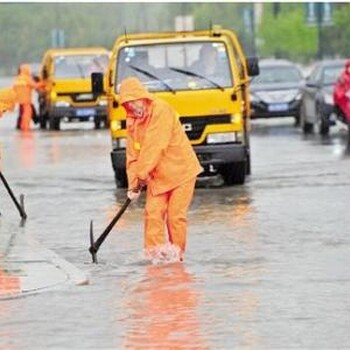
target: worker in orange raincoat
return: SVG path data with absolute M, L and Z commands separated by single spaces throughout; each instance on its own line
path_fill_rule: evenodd
M 127 113 L 127 135 L 126 166 L 129 185 L 128 195 L 129 199 L 136 199 L 140 194 L 140 187 L 147 186 L 145 213 L 145 245 L 146 255 L 152 259 L 167 258 L 169 245 L 178 252 L 178 258 L 182 261 L 186 246 L 187 226 L 187 212 L 193 196 L 197 176 L 202 170 L 195 153 L 182 127 L 176 112 L 169 104 L 149 93 L 137 78 L 132 77 L 122 81 L 120 87 L 120 101 Z M 168 241 L 165 234 L 165 226 L 167 225 Z
M 21 130 L 26 131 L 30 130 L 30 126 L 35 110 L 32 104 L 32 98 L 33 90 L 40 90 L 43 86 L 43 82 L 37 82 L 32 78 L 30 66 L 27 64 L 20 65 L 18 74 L 13 85 L 13 88 L 15 92 L 17 97 L 17 101 L 19 105 L 19 115 L 18 128 Z
M 0 118 L 6 112 L 11 111 L 14 109 L 16 101 L 16 95 L 13 89 L 11 88 L 2 88 L 4 89 L 0 89 Z M 0 146 L 0 160 L 1 158 L 1 144 Z
M 4 89 L 0 89 L 0 116 L 2 116 L 2 114 L 8 111 L 12 111 L 14 109 L 16 101 L 16 95 L 13 89 L 11 88 L 2 88 Z

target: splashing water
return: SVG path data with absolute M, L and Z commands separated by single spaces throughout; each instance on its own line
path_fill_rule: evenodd
M 150 260 L 153 265 L 158 265 L 178 262 L 182 262 L 183 260 L 183 253 L 179 247 L 170 243 L 166 243 L 166 244 L 161 245 L 154 248 L 145 250 L 145 256 L 147 260 Z

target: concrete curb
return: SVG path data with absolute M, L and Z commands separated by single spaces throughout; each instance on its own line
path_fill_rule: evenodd
M 15 298 L 59 288 L 68 285 L 87 285 L 89 281 L 86 275 L 72 264 L 60 257 L 52 251 L 43 247 L 34 239 L 23 236 L 19 238 L 16 236 L 16 242 L 0 262 L 0 300 Z

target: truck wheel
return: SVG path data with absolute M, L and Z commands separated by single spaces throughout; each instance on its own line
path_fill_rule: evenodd
M 105 128 L 108 129 L 109 129 L 110 125 L 110 121 L 108 117 L 109 116 L 105 116 L 104 123 Z
M 229 186 L 236 185 L 240 185 L 244 184 L 246 175 L 246 171 L 247 167 L 246 161 L 242 162 L 240 162 L 227 164 L 223 165 L 220 172 L 226 185 Z
M 40 130 L 41 129 L 45 130 L 47 127 L 47 115 L 45 114 L 41 115 L 39 117 Z
M 94 120 L 95 129 L 100 129 L 101 127 L 101 118 L 99 117 L 95 117 Z
M 56 118 L 52 116 L 50 116 L 49 119 L 49 126 L 50 130 L 60 130 L 60 118 Z
M 251 175 L 251 159 L 250 154 L 247 155 L 246 166 L 246 175 Z
M 125 170 L 123 171 L 120 170 L 118 173 L 115 173 L 115 180 L 117 188 L 127 188 L 128 186 L 128 182 L 127 175 Z

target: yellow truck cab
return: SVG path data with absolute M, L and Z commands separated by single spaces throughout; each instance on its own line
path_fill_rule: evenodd
M 179 118 L 204 170 L 200 176 L 222 175 L 226 185 L 243 184 L 250 168 L 249 121 L 250 111 L 248 87 L 250 77 L 259 73 L 257 58 L 246 59 L 234 32 L 222 28 L 204 31 L 155 33 L 124 35 L 117 38 L 113 48 L 108 70 L 102 88 L 102 76 L 92 76 L 92 85 L 95 95 L 106 89 L 108 100 L 108 110 L 113 147 L 111 156 L 117 187 L 127 187 L 127 178 L 125 168 L 126 125 L 125 112 L 119 102 L 118 87 L 123 79 L 130 76 L 135 76 L 146 86 L 148 90 L 172 105 L 179 114 Z
M 91 73 L 98 72 L 104 74 L 107 69 L 110 53 L 107 49 L 100 47 L 88 47 L 86 48 L 68 48 L 50 49 L 45 52 L 42 60 L 40 72 L 40 78 L 45 84 L 45 89 L 39 93 L 39 120 L 41 129 L 46 129 L 48 124 L 51 130 L 60 130 L 60 121 L 84 121 L 93 120 L 96 128 L 100 128 L 102 123 L 107 126 L 107 103 L 105 94 L 101 94 L 97 97 L 91 93 Z

